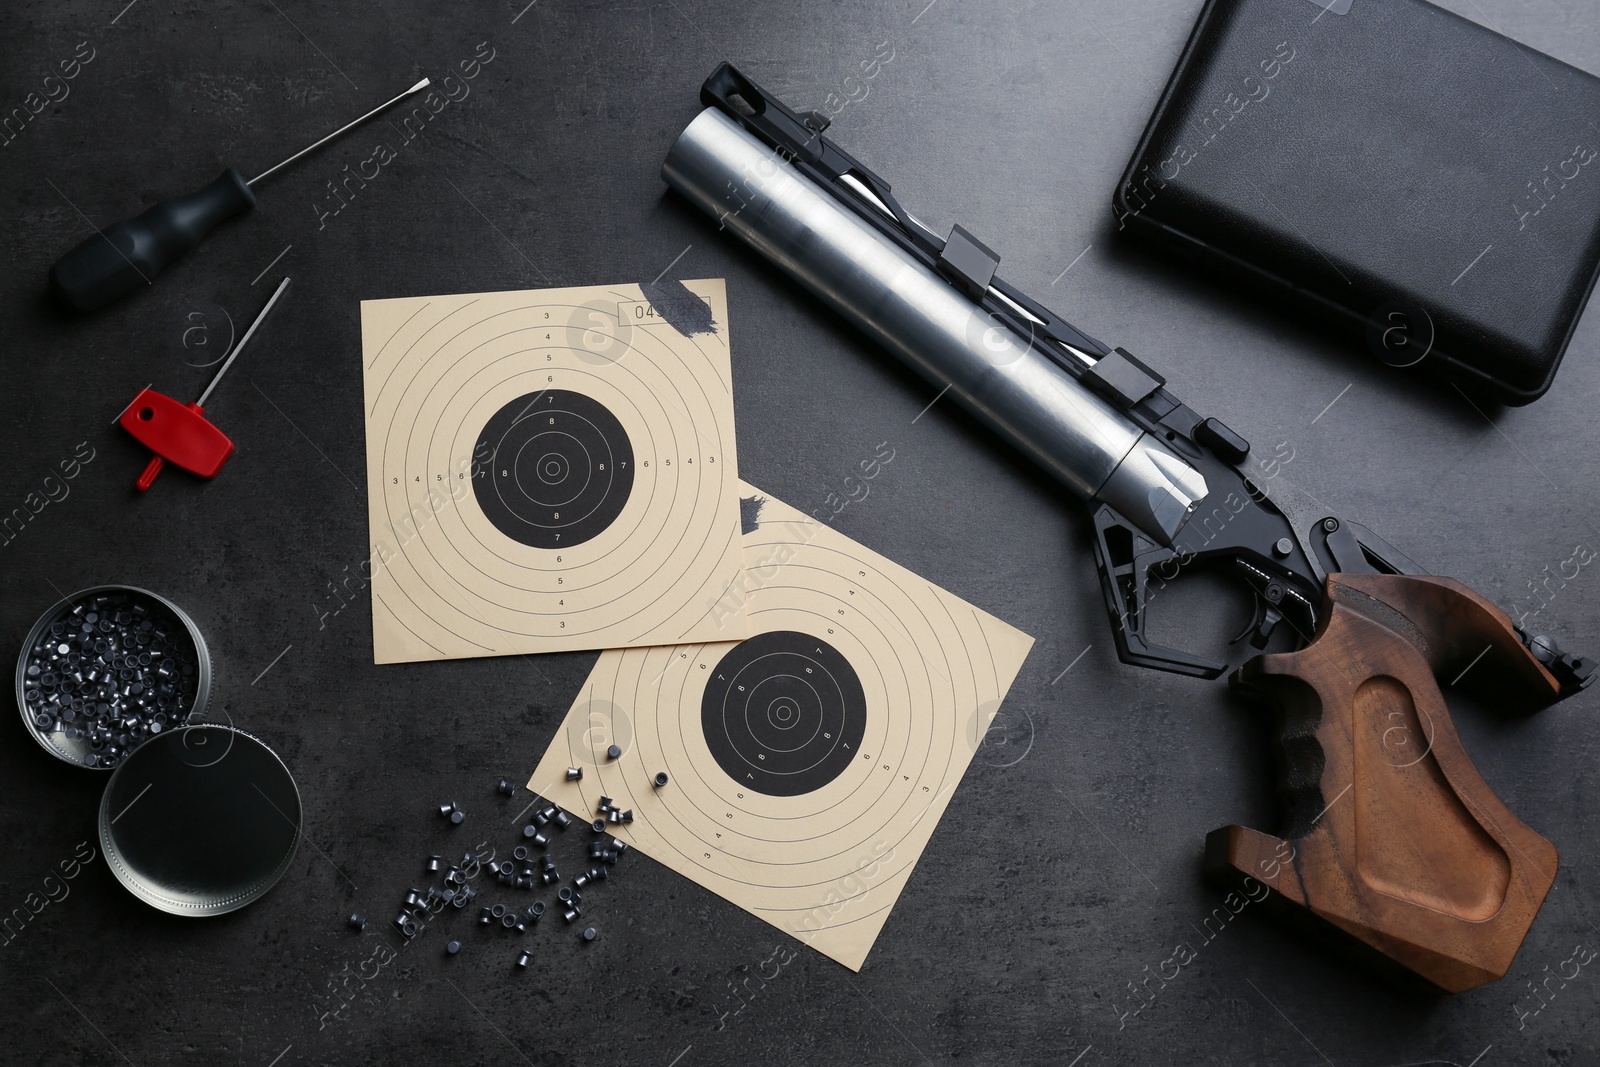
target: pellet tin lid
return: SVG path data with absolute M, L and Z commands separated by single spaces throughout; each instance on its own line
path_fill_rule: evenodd
M 302 810 L 298 790 L 284 762 L 264 742 L 234 727 L 206 723 L 162 733 L 139 746 L 114 770 L 101 801 L 98 830 L 108 865 L 121 883 L 147 904 L 173 914 L 191 916 L 219 915 L 245 906 L 264 895 L 288 869 L 300 837 Z

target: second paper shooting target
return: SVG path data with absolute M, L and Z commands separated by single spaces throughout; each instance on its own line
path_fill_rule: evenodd
M 1027 653 L 1032 639 L 827 527 L 818 512 L 807 516 L 746 486 L 743 503 L 746 573 L 739 587 L 753 635 L 743 640 L 605 651 L 527 786 L 588 819 L 602 795 L 636 816 L 613 832 L 647 854 L 853 968 L 860 967 Z M 567 779 L 569 766 L 583 768 L 582 778 Z

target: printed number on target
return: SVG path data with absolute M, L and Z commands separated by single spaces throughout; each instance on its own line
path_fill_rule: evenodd
M 705 304 L 697 298 L 691 296 L 676 300 L 666 300 L 655 303 L 647 301 L 619 302 L 617 318 L 620 323 L 644 326 L 670 323 L 675 320 L 692 319 L 706 312 Z

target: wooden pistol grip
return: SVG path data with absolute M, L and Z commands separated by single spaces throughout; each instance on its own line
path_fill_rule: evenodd
M 1519 642 L 1508 616 L 1463 585 L 1443 578 L 1336 573 L 1327 580 L 1328 607 L 1313 643 L 1294 653 L 1258 656 L 1241 667 L 1235 682 L 1274 701 L 1281 713 L 1282 786 L 1289 799 L 1288 825 L 1281 838 L 1234 824 L 1207 835 L 1207 868 L 1215 875 L 1256 878 L 1285 902 L 1319 917 L 1448 992 L 1464 991 L 1504 977 L 1556 875 L 1559 855 L 1552 844 L 1522 823 L 1490 789 L 1462 747 L 1437 681 L 1467 671 L 1468 684 L 1512 709 L 1533 711 L 1558 699 L 1559 683 Z

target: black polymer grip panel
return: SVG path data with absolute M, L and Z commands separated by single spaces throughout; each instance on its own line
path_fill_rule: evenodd
M 1420 0 L 1356 0 L 1348 6 L 1301 0 L 1209 0 L 1114 197 L 1119 228 L 1159 240 L 1206 267 L 1264 290 L 1268 297 L 1323 314 L 1385 361 L 1438 373 L 1509 404 L 1529 403 L 1548 389 L 1600 270 L 1600 137 L 1586 119 L 1600 110 L 1600 80 Z M 1403 336 L 1412 347 L 1391 352 L 1386 338 Z

